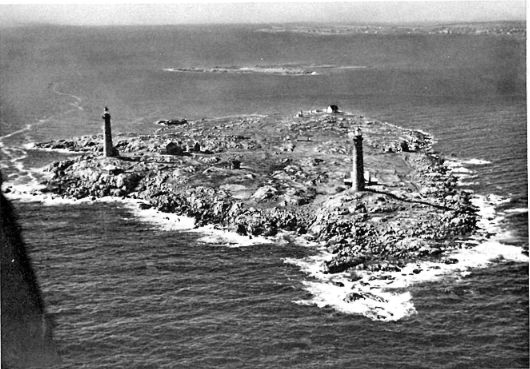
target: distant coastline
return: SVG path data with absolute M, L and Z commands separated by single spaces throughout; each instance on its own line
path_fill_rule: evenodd
M 376 34 L 387 34 L 406 35 L 410 34 L 449 35 L 500 35 L 522 37 L 526 37 L 526 26 L 525 22 L 517 22 L 490 22 L 440 25 L 418 26 L 367 25 L 289 25 L 273 26 L 256 30 L 258 32 L 278 33 L 281 32 L 293 32 L 320 35 Z

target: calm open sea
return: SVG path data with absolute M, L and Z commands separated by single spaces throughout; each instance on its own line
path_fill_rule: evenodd
M 398 298 L 396 319 L 381 321 L 362 310 L 345 310 L 330 287 L 314 271 L 323 251 L 292 239 L 246 243 L 227 234 L 177 229 L 162 217 L 141 212 L 129 204 L 117 202 L 40 202 L 29 196 L 13 195 L 48 309 L 58 323 L 55 333 L 66 368 L 528 368 L 528 257 L 521 252 L 528 247 L 527 137 L 525 40 L 499 36 L 417 35 L 321 35 L 255 32 L 256 26 L 130 27 L 85 28 L 44 26 L 0 30 L 0 143 L 4 181 L 15 188 L 38 183 L 41 167 L 68 154 L 31 150 L 29 143 L 101 132 L 101 109 L 108 105 L 113 116 L 113 132 L 153 132 L 155 120 L 184 117 L 189 119 L 246 114 L 293 113 L 334 104 L 345 110 L 431 133 L 437 142 L 433 148 L 448 157 L 464 188 L 473 190 L 484 214 L 483 231 L 489 236 L 478 239 L 475 253 L 461 257 L 462 265 L 438 275 L 412 280 L 394 295 Z M 273 65 L 281 64 L 336 65 L 332 68 L 316 68 L 317 75 L 289 76 L 254 74 L 186 73 L 167 72 L 164 68 Z M 370 68 L 340 68 L 359 65 Z

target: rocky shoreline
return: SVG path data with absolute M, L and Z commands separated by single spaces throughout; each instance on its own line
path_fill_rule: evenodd
M 107 196 L 138 199 L 142 208 L 153 207 L 162 211 L 195 218 L 196 226 L 213 225 L 248 236 L 273 236 L 282 231 L 289 231 L 325 245 L 333 257 L 321 266 L 326 273 L 351 272 L 354 279 L 356 270 L 383 271 L 400 271 L 405 264 L 422 259 L 453 264 L 459 261 L 444 256 L 448 251 L 467 246 L 467 240 L 476 228 L 477 210 L 470 202 L 470 194 L 457 188 L 457 181 L 438 155 L 431 152 L 431 138 L 426 134 L 348 113 L 330 113 L 301 112 L 294 117 L 276 115 L 191 121 L 158 129 L 152 134 L 116 134 L 113 139 L 120 157 L 106 158 L 102 156 L 102 134 L 37 144 L 40 149 L 64 149 L 84 154 L 74 158 L 52 163 L 46 169 L 50 174 L 42 191 L 69 198 L 97 198 Z M 355 127 L 361 127 L 364 139 L 365 176 L 369 181 L 364 191 L 354 192 L 347 182 L 352 164 L 352 146 L 351 133 Z

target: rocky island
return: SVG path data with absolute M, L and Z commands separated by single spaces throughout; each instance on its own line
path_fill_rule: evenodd
M 301 66 L 277 65 L 270 65 L 262 66 L 256 65 L 258 66 L 246 67 L 241 67 L 233 66 L 223 67 L 217 66 L 209 68 L 193 68 L 189 67 L 185 68 L 166 68 L 163 70 L 170 72 L 204 73 L 222 73 L 245 74 L 257 74 L 280 75 L 314 75 L 318 73 Z
M 302 111 L 294 116 L 269 115 L 232 118 L 192 120 L 156 129 L 152 134 L 119 133 L 113 137 L 114 145 L 120 155 L 116 157 L 103 157 L 103 135 L 88 136 L 37 144 L 37 148 L 64 149 L 83 154 L 70 159 L 52 163 L 46 169 L 50 174 L 42 191 L 69 198 L 97 198 L 107 196 L 137 199 L 140 206 L 194 218 L 197 226 L 212 225 L 248 236 L 273 236 L 282 231 L 292 232 L 323 244 L 334 257 L 321 266 L 326 273 L 351 272 L 354 279 L 356 270 L 381 271 L 398 271 L 407 263 L 421 259 L 447 263 L 458 263 L 456 259 L 445 257 L 448 251 L 466 246 L 468 238 L 476 228 L 477 210 L 470 202 L 470 194 L 457 188 L 457 181 L 440 156 L 432 152 L 430 136 L 422 132 L 403 128 L 354 114 L 335 111 L 331 113 L 320 111 Z M 351 184 L 353 131 L 362 132 L 364 156 L 364 188 L 356 191 Z M 349 299 L 365 298 L 354 294 Z

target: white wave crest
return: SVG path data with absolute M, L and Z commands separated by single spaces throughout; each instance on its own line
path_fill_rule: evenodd
M 195 221 L 193 218 L 182 216 L 172 213 L 167 213 L 161 212 L 154 208 L 144 209 L 140 208 L 141 201 L 126 198 L 126 199 L 121 200 L 127 209 L 129 209 L 134 215 L 139 220 L 150 224 L 161 230 L 167 231 L 188 230 L 194 229 Z
M 226 230 L 216 228 L 213 226 L 207 226 L 198 228 L 193 231 L 204 235 L 198 239 L 198 242 L 214 245 L 229 247 L 238 247 L 251 246 L 261 244 L 271 244 L 276 243 L 274 239 L 258 236 L 247 236 L 238 234 L 235 232 L 230 232 Z
M 487 160 L 479 159 L 471 158 L 473 159 L 469 159 L 462 161 L 463 164 L 474 165 L 487 165 L 493 163 Z
M 508 209 L 504 211 L 507 213 L 515 213 L 513 214 L 522 213 L 526 213 L 528 212 L 528 208 L 517 208 L 513 209 Z

